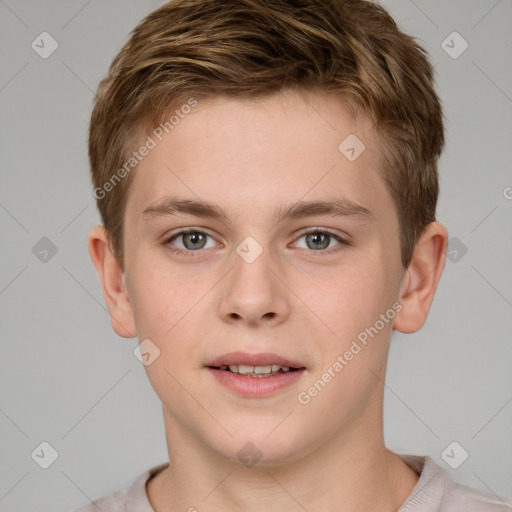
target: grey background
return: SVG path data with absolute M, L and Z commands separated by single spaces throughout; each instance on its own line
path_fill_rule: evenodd
M 0 89 L 0 167 L 1 171 L 0 218 L 2 241 L 0 276 L 1 345 L 0 372 L 0 511 L 65 511 L 130 484 L 144 470 L 168 459 L 160 403 L 147 380 L 143 366 L 132 354 L 138 342 L 120 338 L 112 331 L 97 276 L 87 251 L 87 232 L 98 220 L 89 179 L 85 142 L 94 89 L 139 19 L 164 2 L 153 0 L 0 1 L 1 66 Z M 404 30 L 418 38 L 430 53 L 446 114 L 447 146 L 440 165 L 441 191 L 438 218 L 458 240 L 450 245 L 456 260 L 448 262 L 424 330 L 412 335 L 395 334 L 390 355 L 385 401 L 385 433 L 388 446 L 399 453 L 428 454 L 460 482 L 498 495 L 512 496 L 512 270 L 512 199 L 512 155 L 512 0 L 480 0 L 464 1 L 388 0 L 384 4 Z M 457 470 L 449 467 L 440 454 L 454 440 L 468 451 L 469 457 Z M 30 46 L 42 31 L 48 31 L 60 46 L 48 59 L 42 59 Z M 42 469 L 30 455 L 45 440 L 58 452 L 58 459 L 47 469 Z M 455 30 L 470 44 L 464 53 L 454 60 L 440 44 Z M 58 251 L 42 263 L 31 250 L 43 236 L 50 239 Z M 460 39 L 448 44 L 460 50 Z

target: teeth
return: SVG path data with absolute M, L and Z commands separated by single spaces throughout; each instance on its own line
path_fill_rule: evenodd
M 283 372 L 289 372 L 291 367 L 273 364 L 273 365 L 256 366 L 242 365 L 223 365 L 218 368 L 222 370 L 227 370 L 229 367 L 229 371 L 243 375 L 247 375 L 268 376 L 277 373 L 280 369 Z
M 252 366 L 242 365 L 238 365 L 238 373 L 242 374 L 253 373 L 254 371 L 254 367 Z M 231 370 L 231 366 L 230 364 L 230 368 Z
M 254 373 L 258 374 L 262 374 L 269 373 L 272 371 L 272 365 L 268 365 L 264 366 L 254 366 Z

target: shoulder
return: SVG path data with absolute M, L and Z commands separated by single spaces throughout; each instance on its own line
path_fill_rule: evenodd
M 109 495 L 96 499 L 84 506 L 68 512 L 154 512 L 149 501 L 146 490 L 146 483 L 152 477 L 168 466 L 168 462 L 154 466 L 140 474 L 136 478 L 130 486 L 117 491 Z
M 465 512 L 512 512 L 512 500 L 485 492 L 479 491 L 461 484 L 455 483 L 446 497 L 446 503 L 440 512 L 448 512 L 462 510 Z
M 119 490 L 107 496 L 102 497 L 95 500 L 86 505 L 69 512 L 96 512 L 100 511 L 105 512 L 125 512 L 126 498 L 128 488 Z
M 99 498 L 88 504 L 69 512 L 97 512 L 100 510 L 103 512 L 124 512 L 126 501 L 127 488 L 115 492 L 107 496 Z
M 448 472 L 427 456 L 399 455 L 420 477 L 418 482 L 399 512 L 512 512 L 512 500 L 492 494 L 480 491 L 458 483 L 454 482 Z

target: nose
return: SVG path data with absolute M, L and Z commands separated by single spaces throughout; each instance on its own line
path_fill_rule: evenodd
M 284 278 L 279 270 L 279 266 L 268 249 L 264 249 L 254 261 L 246 260 L 234 251 L 232 259 L 233 267 L 222 282 L 221 291 L 221 297 L 219 301 L 219 313 L 224 321 L 231 323 L 245 323 L 250 326 L 265 325 L 277 325 L 285 321 L 290 313 L 290 304 L 286 286 L 283 285 Z

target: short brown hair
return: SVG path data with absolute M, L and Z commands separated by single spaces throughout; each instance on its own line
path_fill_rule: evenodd
M 356 112 L 361 111 L 370 117 L 378 135 L 383 163 L 381 170 L 396 207 L 400 225 L 401 258 L 404 268 L 409 265 L 415 245 L 426 225 L 434 221 L 438 194 L 437 162 L 444 144 L 443 116 L 440 101 L 434 89 L 432 67 L 423 48 L 411 37 L 400 31 L 391 16 L 378 4 L 364 0 L 174 0 L 151 13 L 132 31 L 130 38 L 111 64 L 108 75 L 100 82 L 91 118 L 89 134 L 89 156 L 93 183 L 99 211 L 116 257 L 123 269 L 123 221 L 127 195 L 132 174 L 123 173 L 123 179 L 112 181 L 130 155 L 135 140 L 165 120 L 171 110 L 193 98 L 199 100 L 219 96 L 254 98 L 289 89 L 335 93 Z M 110 181 L 108 195 L 104 185 Z

